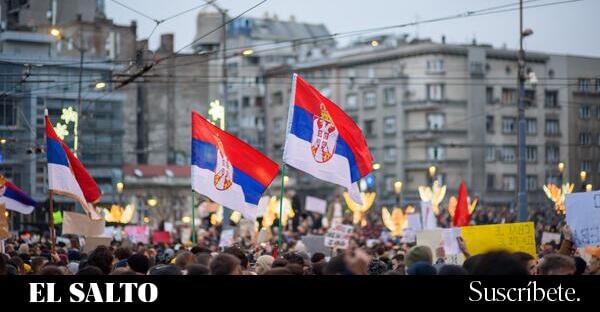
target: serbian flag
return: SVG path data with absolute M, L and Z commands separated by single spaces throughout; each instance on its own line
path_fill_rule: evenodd
M 347 188 L 350 196 L 356 203 L 362 204 L 359 188 L 358 181 L 372 170 L 373 159 L 361 130 L 352 119 L 338 106 L 324 96 L 316 89 L 303 80 L 299 75 L 294 74 L 293 78 L 287 129 L 283 158 L 284 162 L 319 179 L 339 185 Z
M 59 138 L 55 132 L 47 114 L 45 118 L 46 124 L 48 175 L 49 190 L 57 194 L 69 197 L 79 202 L 92 220 L 98 220 L 102 218 L 95 209 L 94 204 L 98 202 L 101 196 L 101 193 L 95 181 L 82 164 L 73 154 L 65 143 Z
M 31 198 L 23 191 L 11 182 L 7 181 L 2 177 L 0 175 L 0 180 L 3 180 L 4 184 L 0 186 L 0 203 L 6 204 L 5 205 L 8 210 L 15 211 L 24 214 L 30 214 L 33 210 L 37 203 Z
M 214 125 L 197 113 L 192 111 L 192 150 L 191 171 L 192 189 L 197 192 L 224 206 L 240 212 L 245 218 L 254 220 L 257 216 L 259 199 L 278 173 L 278 165 L 257 150 L 241 140 Z
M 468 205 L 467 190 L 466 184 L 461 180 L 457 202 L 456 208 L 454 213 L 453 222 L 453 226 L 460 227 L 469 225 L 470 221 L 470 214 Z

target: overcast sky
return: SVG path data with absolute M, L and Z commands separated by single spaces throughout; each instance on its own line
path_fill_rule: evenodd
M 503 5 L 517 3 L 517 0 L 421 0 L 417 1 L 401 0 L 269 0 L 251 12 L 247 16 L 263 17 L 266 12 L 270 15 L 277 14 L 280 19 L 287 20 L 293 14 L 298 22 L 324 23 L 332 33 L 343 32 L 375 27 L 393 25 L 451 15 Z M 529 9 L 525 10 L 525 27 L 533 29 L 534 35 L 526 39 L 525 47 L 530 50 L 600 57 L 600 0 L 584 0 L 582 1 Z M 412 36 L 429 37 L 438 42 L 443 34 L 448 42 L 455 43 L 471 42 L 474 37 L 480 43 L 490 43 L 498 47 L 505 44 L 510 48 L 518 47 L 518 11 L 443 21 L 388 31 L 397 33 L 406 32 Z M 156 48 L 161 33 L 175 33 L 175 43 L 177 48 L 187 45 L 193 40 L 196 30 L 196 17 L 198 9 L 168 21 L 160 25 L 150 39 L 150 48 Z M 202 4 L 203 0 L 118 0 L 121 2 L 159 20 Z M 138 21 L 138 38 L 148 37 L 154 26 L 154 22 L 117 4 L 111 0 L 106 0 L 106 14 L 118 24 L 129 24 L 133 19 Z M 228 10 L 231 16 L 238 15 L 261 0 L 220 0 L 215 3 Z M 561 0 L 530 0 L 525 5 L 535 5 L 561 1 Z

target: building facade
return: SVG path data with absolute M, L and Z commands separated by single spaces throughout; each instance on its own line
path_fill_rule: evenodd
M 448 186 L 449 194 L 455 194 L 462 179 L 468 184 L 470 194 L 478 196 L 483 205 L 514 206 L 517 188 L 517 52 L 474 43 L 465 45 L 437 43 L 431 41 L 389 37 L 363 41 L 330 52 L 328 57 L 273 69 L 267 72 L 264 79 L 267 86 L 266 150 L 273 159 L 281 159 L 290 89 L 289 78 L 292 72 L 297 72 L 346 111 L 362 129 L 379 169 L 373 172 L 373 189 L 380 193 L 379 204 L 392 205 L 395 199 L 393 183 L 403 181 L 405 202 L 418 202 L 417 187 L 438 180 Z M 557 182 L 559 177 L 578 184 L 581 169 L 587 172 L 587 183 L 594 183 L 598 178 L 598 113 L 596 81 L 600 59 L 560 56 L 542 53 L 527 53 L 527 70 L 530 78 L 526 84 L 527 180 L 530 206 L 549 206 L 541 187 L 548 182 Z M 306 178 L 304 186 L 324 190 L 314 179 Z M 557 172 L 560 161 L 566 165 L 563 173 Z M 335 188 L 323 193 L 335 194 Z

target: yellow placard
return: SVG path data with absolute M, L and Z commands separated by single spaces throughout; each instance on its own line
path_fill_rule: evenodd
M 461 234 L 471 255 L 479 254 L 495 250 L 505 250 L 511 252 L 515 252 L 519 251 L 528 253 L 536 258 L 536 248 L 534 226 L 534 222 L 524 222 L 520 223 L 500 224 L 487 225 L 469 226 L 461 228 Z

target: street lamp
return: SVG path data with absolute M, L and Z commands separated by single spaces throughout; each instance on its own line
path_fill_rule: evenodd
M 97 90 L 104 89 L 106 87 L 106 83 L 104 82 L 99 82 L 95 84 L 95 89 Z
M 518 97 L 518 156 L 518 195 L 517 199 L 519 216 L 519 221 L 527 221 L 527 201 L 526 178 L 526 131 L 525 108 L 525 82 L 527 78 L 525 67 L 526 60 L 523 45 L 524 38 L 533 34 L 532 29 L 523 29 L 523 0 L 519 0 L 519 49 L 517 57 L 518 73 L 518 84 L 519 88 Z
M 435 165 L 434 167 L 433 165 L 429 167 L 428 170 L 430 177 L 433 179 L 436 174 L 437 169 Z
M 563 182 L 563 175 L 565 167 L 565 166 L 564 162 L 559 162 L 557 166 L 559 173 L 559 179 L 560 179 L 559 183 L 562 184 Z
M 402 203 L 401 202 L 401 193 L 402 187 L 403 185 L 401 181 L 395 181 L 393 187 L 394 187 L 394 191 L 396 195 L 396 202 L 397 206 L 401 208 Z
M 123 192 L 124 186 L 123 182 L 118 182 L 117 184 L 116 182 L 116 187 L 117 193 L 121 194 Z
M 379 170 L 381 168 L 381 164 L 377 163 L 374 163 L 372 167 L 374 171 L 375 170 Z
M 254 54 L 254 50 L 252 49 L 246 49 L 242 51 L 242 55 L 245 56 L 250 56 Z
M 154 198 L 151 198 L 147 199 L 147 203 L 151 208 L 152 206 L 152 208 L 156 206 L 158 202 L 156 198 L 152 197 Z
M 83 47 L 83 35 L 82 30 L 80 25 L 79 32 L 79 44 L 73 46 L 79 51 L 80 55 L 79 74 L 78 88 L 77 105 L 78 105 L 77 112 L 80 115 L 82 115 L 82 101 L 81 96 L 83 68 L 84 54 L 86 50 Z M 53 28 L 50 30 L 50 34 L 59 40 L 63 40 L 61 32 L 58 28 Z M 77 137 L 80 132 L 80 126 L 78 122 L 75 126 L 74 135 Z M 74 154 L 77 155 L 78 153 L 78 147 L 76 142 L 74 148 Z
M 585 188 L 586 190 L 586 192 L 591 192 L 593 188 L 592 184 L 590 183 L 591 184 L 587 184 Z

